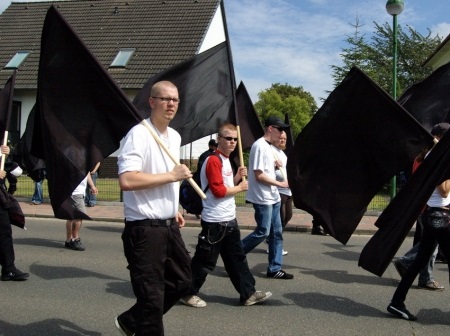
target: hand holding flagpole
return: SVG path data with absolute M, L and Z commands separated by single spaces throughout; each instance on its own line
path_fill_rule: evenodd
M 170 158 L 173 162 L 176 165 L 180 165 L 180 164 L 155 132 L 150 125 L 146 120 L 141 120 L 141 124 L 147 128 L 155 140 L 164 151 Z M 187 179 L 187 180 L 202 199 L 206 199 L 206 196 L 202 190 L 192 178 Z
M 2 153 L 0 166 L 0 170 L 4 170 L 5 163 L 6 159 L 6 154 Z M 8 131 L 5 131 L 4 135 L 3 146 L 7 146 L 8 135 Z

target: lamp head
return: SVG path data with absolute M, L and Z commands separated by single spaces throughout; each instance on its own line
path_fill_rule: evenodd
M 402 0 L 388 0 L 386 4 L 386 8 L 387 12 L 391 15 L 398 15 L 402 13 L 404 8 L 404 1 Z

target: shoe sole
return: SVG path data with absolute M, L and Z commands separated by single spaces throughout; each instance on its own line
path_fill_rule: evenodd
M 248 303 L 246 302 L 245 301 L 244 306 L 252 306 L 252 305 L 260 303 L 265 301 L 272 296 L 272 293 L 271 292 L 267 292 L 265 297 L 261 299 L 256 301 L 252 301 Z
M 206 307 L 207 304 L 206 303 L 203 305 L 193 305 L 186 302 L 188 301 L 186 301 L 182 299 L 181 298 L 180 302 L 185 305 L 189 307 L 198 308 L 202 308 Z
M 444 291 L 444 288 L 432 288 L 424 286 L 418 286 L 418 289 L 426 290 L 431 291 L 435 291 L 437 292 Z
M 397 317 L 402 318 L 406 320 L 412 321 L 416 321 L 418 319 L 414 316 L 411 316 L 392 306 L 388 306 L 387 311 L 393 315 Z
M 114 322 L 116 327 L 122 335 L 123 336 L 129 336 L 129 334 L 128 334 L 124 331 L 120 325 L 120 324 L 117 317 L 116 317 Z M 134 333 L 131 335 L 135 335 Z

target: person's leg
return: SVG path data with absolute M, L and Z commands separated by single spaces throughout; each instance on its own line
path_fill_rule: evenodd
M 265 205 L 253 204 L 255 212 L 254 216 L 256 223 L 256 229 L 242 240 L 242 245 L 245 255 L 251 251 L 258 245 L 269 235 L 271 226 L 272 212 L 272 205 Z M 279 207 L 278 209 L 278 217 L 279 215 Z
M 281 201 L 280 206 L 280 218 L 283 230 L 285 226 L 286 224 L 286 220 L 285 222 L 286 216 L 286 206 L 287 196 L 283 194 L 280 194 Z
M 168 236 L 167 257 L 164 264 L 165 268 L 164 275 L 165 288 L 164 289 L 164 301 L 163 312 L 164 314 L 174 306 L 187 292 L 191 286 L 192 282 L 191 267 L 190 269 L 191 258 L 186 248 L 180 232 L 180 228 L 175 224 L 168 228 Z
M 165 285 L 165 274 L 167 255 L 168 229 L 164 227 L 140 226 L 132 226 L 127 223 L 123 232 L 122 237 L 125 255 L 128 262 L 128 267 L 133 291 L 136 297 L 136 304 L 127 311 L 119 315 L 118 319 L 131 331 L 139 335 L 151 335 L 160 336 L 164 334 L 163 319 L 164 309 Z
M 432 230 L 428 225 L 429 224 L 424 223 L 422 230 L 422 236 L 418 251 L 417 256 L 413 263 L 408 267 L 397 288 L 395 292 L 391 301 L 392 304 L 397 307 L 405 307 L 404 302 L 406 298 L 408 292 L 411 286 L 421 269 L 425 267 L 431 256 L 436 247 L 437 243 L 436 239 Z M 424 217 L 424 221 L 428 220 L 428 216 Z
M 240 239 L 240 231 L 238 227 L 227 228 L 227 234 L 223 241 L 221 251 L 220 253 L 226 270 L 235 289 L 240 295 L 240 302 L 243 303 L 255 293 L 255 280 L 249 268 L 245 253 L 243 252 Z
M 285 209 L 285 219 L 283 229 L 289 222 L 292 218 L 293 214 L 293 201 L 291 196 L 286 196 Z
M 37 205 L 43 203 L 43 180 L 42 180 L 38 182 L 35 182 L 35 186 L 34 193 L 32 197 L 32 204 L 36 204 Z
M 0 208 L 0 255 L 1 275 L 7 274 L 16 270 L 14 262 L 15 260 L 15 256 L 13 244 L 12 231 L 11 224 L 10 224 L 8 212 L 1 207 Z
M 437 246 L 429 260 L 426 266 L 420 271 L 419 276 L 418 283 L 419 287 L 425 287 L 429 284 L 430 284 L 434 283 L 434 279 L 433 274 L 434 265 L 438 250 L 438 246 Z M 442 288 L 438 285 L 439 288 L 435 288 L 441 290 Z
M 220 248 L 220 242 L 217 244 L 212 244 L 207 240 L 216 239 L 216 237 L 211 237 L 211 232 L 214 232 L 213 235 L 220 230 L 220 225 L 216 223 L 212 223 L 208 224 L 201 220 L 202 229 L 199 235 L 195 253 L 190 264 L 192 273 L 192 283 L 191 287 L 186 294 L 193 295 L 197 295 L 200 289 L 206 280 L 207 275 L 214 270 L 218 259 Z
M 278 272 L 281 268 L 283 256 L 282 258 L 283 243 L 282 228 L 280 217 L 280 202 L 272 205 L 271 220 L 271 228 L 269 236 L 269 264 L 267 270 L 268 273 L 273 273 Z

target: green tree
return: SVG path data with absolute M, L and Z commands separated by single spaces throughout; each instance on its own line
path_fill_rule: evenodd
M 260 92 L 258 95 L 259 101 L 255 103 L 255 108 L 261 120 L 265 119 L 271 115 L 275 115 L 284 120 L 285 114 L 289 115 L 292 132 L 294 139 L 295 139 L 302 129 L 309 121 L 317 110 L 317 105 L 312 95 L 301 87 L 296 87 L 286 84 L 274 83 L 270 88 Z
M 393 30 L 389 22 L 382 25 L 375 23 L 375 31 L 367 42 L 366 35 L 361 35 L 359 22 L 356 19 L 355 32 L 353 36 L 348 36 L 346 40 L 348 47 L 342 49 L 341 57 L 343 62 L 342 66 L 331 65 L 332 73 L 335 87 L 341 82 L 351 68 L 351 67 L 356 66 L 362 70 L 383 89 L 390 93 L 392 92 Z M 411 85 L 423 79 L 433 71 L 430 67 L 422 67 L 422 64 L 426 59 L 436 48 L 443 41 L 440 36 L 432 36 L 430 29 L 425 37 L 407 24 L 404 29 L 400 24 L 398 27 L 398 53 L 397 76 L 397 98 Z

